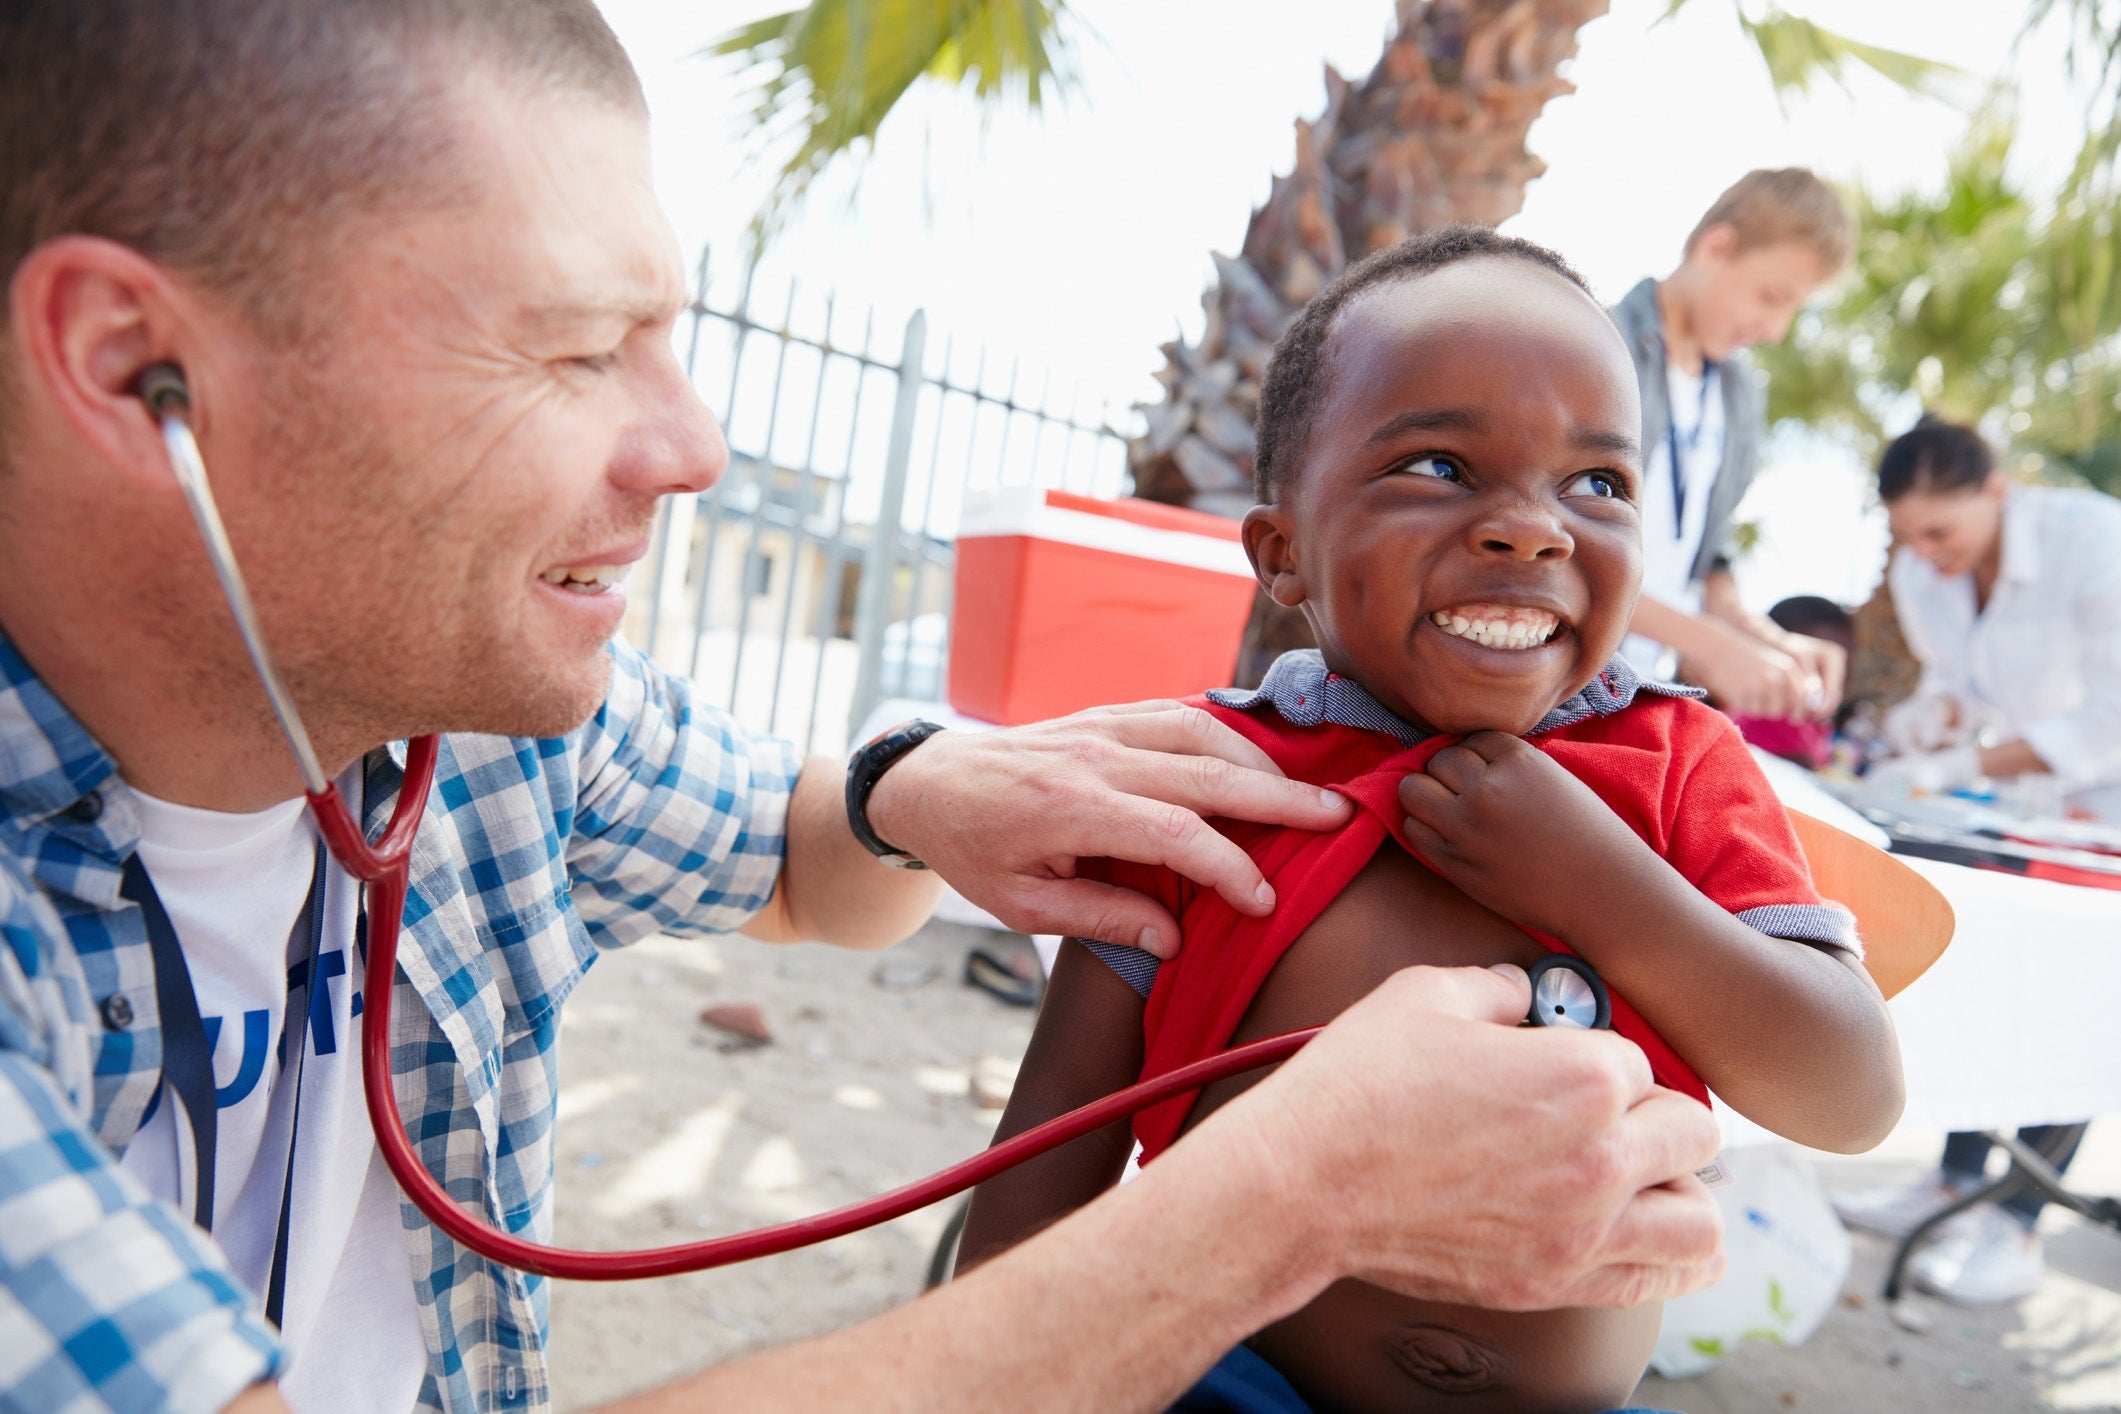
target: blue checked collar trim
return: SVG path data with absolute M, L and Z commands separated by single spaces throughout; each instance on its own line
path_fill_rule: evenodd
M 43 683 L 5 634 L 0 632 L 0 814 L 31 823 L 64 810 L 96 790 L 116 772 L 116 764 L 76 718 Z
M 1274 662 L 1258 689 L 1213 689 L 1206 695 L 1213 703 L 1242 711 L 1268 705 L 1293 726 L 1313 726 L 1328 723 L 1384 733 L 1410 746 L 1436 734 L 1393 713 L 1353 680 L 1328 671 L 1317 649 L 1287 652 Z M 1699 700 L 1707 695 L 1699 688 L 1642 679 L 1624 659 L 1616 656 L 1587 686 L 1548 713 L 1528 734 L 1534 736 L 1625 710 L 1640 692 Z

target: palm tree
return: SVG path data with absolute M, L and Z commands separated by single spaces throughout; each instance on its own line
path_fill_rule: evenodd
M 2121 208 L 2112 177 L 2089 165 L 2072 174 L 2053 197 L 2042 199 L 2015 186 L 2008 167 L 2014 132 L 2007 110 L 1995 107 L 1979 117 L 1951 158 L 1942 190 L 1886 197 L 1854 192 L 1859 238 L 1850 274 L 1829 303 L 1803 317 L 1783 344 L 1760 352 L 1770 375 L 1770 418 L 1802 423 L 1843 440 L 1868 461 L 1887 434 L 1903 429 L 1916 406 L 1984 427 L 2022 476 L 2080 478 L 2121 493 Z
M 1610 0 L 1396 0 L 1396 27 L 1374 69 L 1357 85 L 1328 68 L 1326 109 L 1314 120 L 1298 122 L 1295 163 L 1252 217 L 1236 256 L 1217 256 L 1201 339 L 1164 345 L 1163 401 L 1144 407 L 1146 430 L 1129 448 L 1137 495 L 1234 515 L 1251 506 L 1253 426 L 1259 380 L 1271 345 L 1305 302 L 1351 260 L 1456 220 L 1496 225 L 1520 210 L 1526 185 L 1544 170 L 1524 139 L 1548 100 L 1572 90 L 1559 68 L 1575 53 L 1579 28 L 1605 12 Z M 760 66 L 760 129 L 794 150 L 754 230 L 762 239 L 837 152 L 865 149 L 891 105 L 921 78 L 969 84 L 990 103 L 1018 94 L 1032 102 L 1069 85 L 1074 15 L 1061 0 L 820 0 L 730 34 L 712 52 Z M 1911 87 L 1932 87 L 1951 72 L 1927 61 L 1853 41 L 1768 5 L 1730 0 L 1780 94 L 1799 93 L 1861 65 Z M 1309 642 L 1301 617 L 1261 597 L 1247 631 L 1238 680 L 1252 683 L 1281 650 Z M 1691 1 L 1670 0 L 1667 18 Z

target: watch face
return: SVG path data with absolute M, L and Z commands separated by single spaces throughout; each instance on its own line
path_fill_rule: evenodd
M 919 719 L 906 719 L 906 720 L 882 730 L 862 745 L 864 750 L 874 746 L 911 726 L 919 724 Z

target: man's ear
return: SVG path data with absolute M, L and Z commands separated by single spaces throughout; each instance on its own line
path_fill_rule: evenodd
M 1298 562 L 1298 553 L 1287 509 L 1283 504 L 1258 505 L 1245 514 L 1240 534 L 1259 583 L 1271 600 L 1285 608 L 1293 608 L 1301 604 L 1307 596 Z
M 163 361 L 182 363 L 182 320 L 169 276 L 154 262 L 127 247 L 99 237 L 68 234 L 38 246 L 18 265 L 8 290 L 9 327 L 17 364 L 17 381 L 29 404 L 50 408 L 70 432 L 120 475 L 147 480 L 160 490 L 174 486 L 156 422 L 134 390 L 142 370 Z

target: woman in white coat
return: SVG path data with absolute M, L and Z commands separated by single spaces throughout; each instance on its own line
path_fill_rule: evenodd
M 2021 782 L 2020 790 L 2075 812 L 2121 823 L 2121 503 L 2096 491 L 2014 485 L 1995 468 L 1992 452 L 1975 430 L 1926 417 L 1888 447 L 1879 464 L 1879 489 L 1900 547 L 1889 570 L 1894 604 L 1908 643 L 1924 666 L 1921 686 L 1888 720 L 1888 732 L 1907 753 L 1880 770 L 1932 790 L 1982 779 Z M 1917 1282 L 1951 1299 L 1975 1305 L 2013 1299 L 2035 1290 L 2044 1275 L 2044 1255 L 2034 1228 L 2042 1202 L 2024 1196 L 1969 1213 L 1912 1261 Z M 1910 1187 L 1836 1200 L 1849 1223 L 1897 1236 L 1982 1179 L 1991 1146 L 1977 1134 L 1952 1135 L 1937 1176 Z M 2066 1166 L 2076 1145 L 2065 1142 L 2069 1126 L 2035 1126 L 2019 1136 Z

